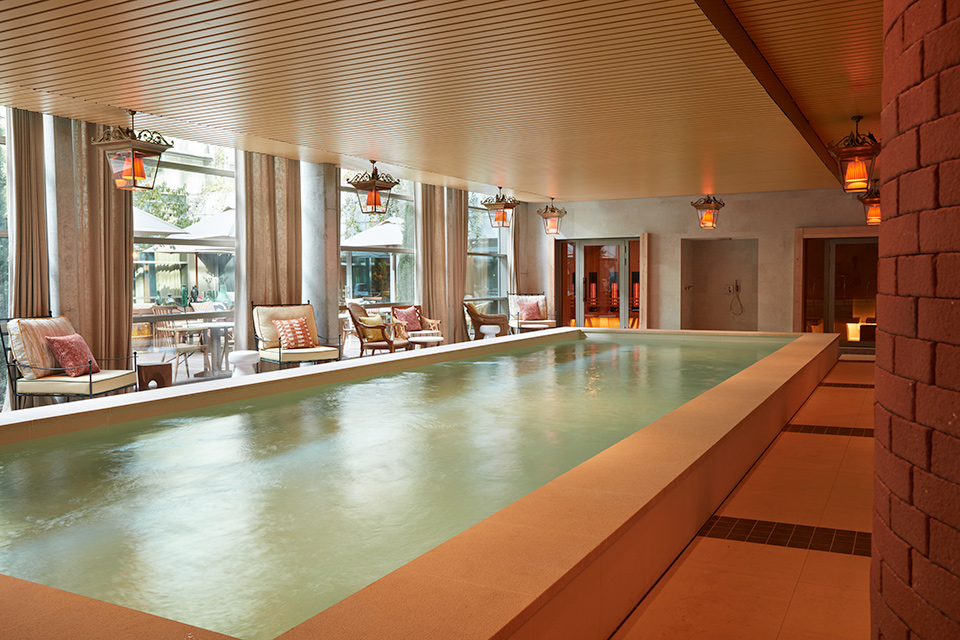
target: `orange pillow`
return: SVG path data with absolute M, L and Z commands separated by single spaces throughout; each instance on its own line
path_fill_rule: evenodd
M 91 373 L 98 373 L 100 369 L 86 342 L 78 333 L 65 336 L 45 336 L 46 341 L 60 366 L 64 369 L 66 374 L 71 377 L 77 377 Z
M 272 321 L 277 331 L 280 343 L 282 349 L 289 349 L 310 348 L 316 346 L 313 342 L 305 316 L 291 320 L 274 320 Z

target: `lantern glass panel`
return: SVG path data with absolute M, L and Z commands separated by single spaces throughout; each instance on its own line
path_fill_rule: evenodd
M 698 209 L 699 223 L 700 228 L 707 229 L 716 229 L 719 211 L 716 209 Z

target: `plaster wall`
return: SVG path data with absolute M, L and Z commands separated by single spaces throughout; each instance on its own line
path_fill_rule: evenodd
M 683 329 L 749 331 L 757 330 L 758 242 L 754 239 L 706 240 L 692 240 L 686 239 L 681 241 L 681 325 Z M 724 289 L 728 286 L 739 287 L 739 291 L 728 294 Z
M 567 210 L 559 236 L 547 237 L 536 211 L 543 206 L 533 203 L 518 207 L 519 235 L 518 266 L 521 289 L 548 291 L 548 304 L 552 314 L 557 305 L 554 299 L 554 246 L 556 239 L 623 238 L 635 237 L 644 232 L 650 233 L 649 286 L 649 328 L 676 329 L 681 328 L 681 240 L 688 239 L 748 238 L 757 240 L 758 257 L 757 308 L 757 329 L 761 331 L 792 331 L 793 261 L 793 229 L 801 227 L 831 227 L 864 225 L 863 207 L 853 196 L 844 194 L 838 185 L 837 189 L 734 194 L 720 194 L 726 205 L 720 213 L 718 230 L 703 230 L 698 227 L 696 213 L 689 203 L 701 196 L 555 203 Z

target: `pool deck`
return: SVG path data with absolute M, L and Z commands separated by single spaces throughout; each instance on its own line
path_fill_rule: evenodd
M 837 361 L 836 337 L 805 333 L 791 344 L 450 540 L 280 636 L 285 640 L 300 638 L 608 638 L 682 552 Z M 264 394 L 389 372 L 424 364 L 556 340 L 579 330 L 558 329 L 493 341 L 450 346 L 307 369 L 297 369 L 234 380 L 86 401 L 72 405 L 27 410 L 15 419 L 0 417 L 0 444 L 171 412 L 172 398 L 177 411 Z M 59 637 L 42 633 L 52 614 L 64 628 L 91 630 L 71 637 L 116 637 L 118 621 L 127 620 L 123 627 L 150 624 L 152 632 L 138 637 L 221 638 L 226 636 L 7 577 L 0 577 L 0 595 L 7 605 L 0 614 L 0 629 L 22 629 L 30 637 Z M 673 337 L 681 332 L 649 332 Z M 721 334 L 737 340 L 740 334 Z

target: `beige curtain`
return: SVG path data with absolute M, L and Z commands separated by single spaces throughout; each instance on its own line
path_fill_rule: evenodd
M 132 192 L 116 189 L 104 152 L 90 143 L 103 132 L 104 126 L 80 121 L 55 118 L 52 130 L 55 162 L 57 241 L 59 312 L 69 317 L 74 327 L 84 338 L 95 355 L 105 358 L 122 358 L 132 354 L 133 229 L 132 214 Z M 107 366 L 117 368 L 124 364 L 117 362 Z
M 524 222 L 522 221 L 523 215 L 526 211 L 526 205 L 521 204 L 514 210 L 512 222 L 508 235 L 507 250 L 508 271 L 509 273 L 508 280 L 509 292 L 514 293 L 529 293 L 522 288 L 520 280 L 520 267 L 519 263 L 520 241 L 520 236 Z
M 11 311 L 13 317 L 48 316 L 50 309 L 43 148 L 43 118 L 41 114 L 17 109 L 10 109 L 9 131 L 12 214 L 10 218 L 10 229 L 12 238 Z
M 447 306 L 448 322 L 444 334 L 448 343 L 459 342 L 469 340 L 463 308 L 465 288 L 468 241 L 468 195 L 465 191 L 454 189 L 446 189 L 445 216 L 446 220 L 447 288 Z
M 252 305 L 302 303 L 302 280 L 300 170 L 298 161 L 243 151 L 239 155 L 238 172 L 240 201 L 238 205 L 238 266 L 243 270 L 238 273 L 236 316 L 237 338 L 252 348 L 254 341 L 251 319 Z
M 421 216 L 419 228 L 420 236 L 420 252 L 421 280 L 418 284 L 418 289 L 421 293 L 420 299 L 424 316 L 442 321 L 441 328 L 445 334 L 450 334 L 447 299 L 446 239 L 444 219 L 444 188 L 432 185 L 421 184 Z M 452 342 L 452 335 L 446 339 Z

